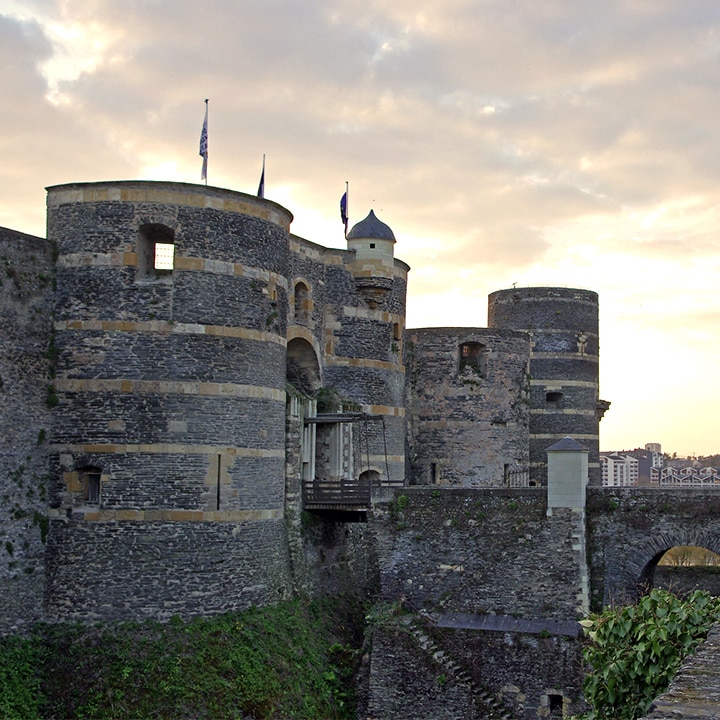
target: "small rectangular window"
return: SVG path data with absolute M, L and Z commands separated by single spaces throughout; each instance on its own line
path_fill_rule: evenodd
M 81 471 L 83 499 L 87 504 L 100 504 L 100 492 L 101 470 L 94 468 L 89 468 Z
M 551 391 L 546 393 L 546 402 L 551 405 L 560 406 L 562 402 L 564 396 L 562 392 L 558 391 Z
M 159 243 L 155 243 L 155 251 L 154 266 L 155 270 L 173 270 L 174 266 L 174 244 L 157 242 Z
M 459 350 L 459 369 L 462 374 L 474 374 L 485 379 L 487 370 L 486 363 L 485 347 L 482 344 L 475 342 L 468 342 L 460 345 Z
M 556 718 L 563 717 L 563 696 L 560 694 L 548 694 L 548 703 L 549 717 Z
M 173 229 L 161 224 L 146 224 L 141 226 L 140 225 L 136 251 L 136 279 L 140 281 L 154 281 L 160 279 L 167 281 L 171 279 L 174 267 L 175 234 Z

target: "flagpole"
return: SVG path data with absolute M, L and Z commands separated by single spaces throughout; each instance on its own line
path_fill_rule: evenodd
M 265 157 L 266 159 L 265 153 L 263 153 L 262 168 L 260 180 L 258 188 L 257 197 L 264 198 L 265 194 Z
M 208 131 L 209 109 L 209 99 L 205 98 L 206 111 L 205 115 L 206 141 L 205 166 L 205 184 L 207 187 L 208 181 L 207 175 L 208 153 L 208 137 L 207 133 Z

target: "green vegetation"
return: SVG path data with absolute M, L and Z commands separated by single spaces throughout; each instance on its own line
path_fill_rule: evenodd
M 681 662 L 707 635 L 712 625 L 720 619 L 720 599 L 704 591 L 696 591 L 686 599 L 681 599 L 666 591 L 654 589 L 635 605 L 609 609 L 582 622 L 590 641 L 582 655 L 593 671 L 586 678 L 584 684 L 585 699 L 593 709 L 585 717 L 589 720 L 632 720 L 646 714 L 651 702 L 665 690 Z
M 39 711 L 43 697 L 37 670 L 42 664 L 41 647 L 35 638 L 8 637 L 0 640 L 0 716 L 9 720 L 32 719 L 41 717 Z
M 175 720 L 255 717 L 340 720 L 354 717 L 353 687 L 363 639 L 364 605 L 358 598 L 343 597 L 306 602 L 290 601 L 271 607 L 184 622 L 176 618 L 166 624 L 155 622 L 86 626 L 74 625 L 38 626 L 28 638 L 11 637 L 0 639 L 0 717 L 9 720 L 31 720 L 47 718 L 110 720 L 152 718 Z
M 57 406 L 59 402 L 59 399 L 55 391 L 55 387 L 53 383 L 49 383 L 46 388 L 46 401 L 47 407 L 51 409 Z

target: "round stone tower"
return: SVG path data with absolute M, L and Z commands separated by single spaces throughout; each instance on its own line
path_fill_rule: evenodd
M 488 326 L 492 328 L 522 330 L 531 334 L 530 458 L 533 480 L 546 485 L 546 449 L 562 438 L 570 436 L 589 450 L 589 480 L 591 484 L 600 484 L 599 452 L 599 421 L 608 404 L 598 399 L 599 375 L 598 295 L 594 292 L 580 289 L 549 287 L 534 287 L 502 290 L 489 294 Z
M 290 213 L 273 202 L 222 189 L 168 182 L 101 182 L 48 188 L 48 237 L 58 245 L 55 343 L 58 352 L 55 419 L 50 439 L 53 488 L 48 555 L 50 618 L 95 619 L 204 614 L 277 601 L 290 587 L 283 513 L 284 479 L 285 335 L 288 312 L 287 262 Z

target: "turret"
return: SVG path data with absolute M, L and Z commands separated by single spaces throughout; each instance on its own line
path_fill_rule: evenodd
M 355 252 L 355 260 L 351 267 L 358 292 L 371 309 L 383 305 L 388 292 L 392 286 L 394 271 L 394 245 L 396 241 L 391 228 L 376 217 L 372 209 L 366 218 L 353 226 L 347 236 L 348 249 Z

